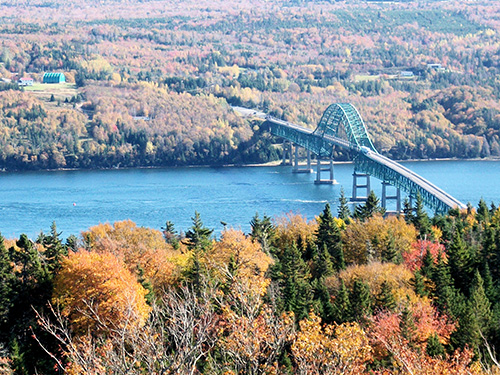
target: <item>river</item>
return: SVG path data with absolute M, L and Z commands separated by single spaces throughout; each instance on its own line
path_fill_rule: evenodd
M 298 213 L 311 219 L 320 213 L 326 202 L 330 202 L 335 213 L 341 186 L 349 197 L 351 193 L 353 164 L 335 164 L 335 178 L 340 183 L 336 185 L 313 185 L 315 174 L 293 174 L 290 167 L 251 167 L 140 169 L 120 170 L 19 172 L 0 173 L 0 231 L 5 238 L 14 238 L 25 232 L 33 239 L 42 231 L 49 232 L 51 223 L 55 221 L 64 238 L 71 234 L 77 235 L 83 230 L 100 223 L 131 219 L 139 225 L 160 229 L 168 219 L 175 224 L 176 229 L 186 231 L 190 226 L 195 210 L 199 212 L 205 225 L 220 233 L 224 221 L 228 225 L 248 232 L 250 228 L 249 222 L 256 212 L 273 217 L 277 217 L 289 212 Z M 470 202 L 476 206 L 481 196 L 489 203 L 500 203 L 500 161 L 427 161 L 402 163 L 465 203 Z M 372 188 L 380 197 L 381 185 L 378 180 L 372 179 Z

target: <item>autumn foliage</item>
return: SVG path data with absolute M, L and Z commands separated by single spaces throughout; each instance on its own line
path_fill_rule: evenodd
M 83 335 L 90 331 L 95 332 L 107 331 L 109 327 L 132 328 L 143 326 L 149 314 L 150 308 L 146 303 L 145 298 L 147 292 L 137 281 L 134 275 L 128 271 L 122 261 L 111 253 L 98 253 L 81 250 L 70 254 L 62 263 L 62 269 L 55 281 L 53 302 L 61 307 L 62 314 L 68 318 L 75 332 Z

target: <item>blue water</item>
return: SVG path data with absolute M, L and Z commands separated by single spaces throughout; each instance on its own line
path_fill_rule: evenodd
M 200 212 L 203 222 L 218 233 L 222 228 L 221 221 L 248 232 L 250 227 L 249 222 L 256 212 L 276 218 L 288 212 L 300 213 L 310 220 L 320 213 L 327 201 L 336 207 L 341 187 L 351 196 L 353 164 L 337 164 L 335 168 L 335 175 L 338 185 L 313 185 L 315 174 L 293 174 L 290 167 L 250 167 L 192 168 L 79 171 L 21 172 L 0 174 L 0 231 L 4 237 L 13 238 L 25 233 L 34 239 L 41 231 L 48 232 L 53 220 L 64 237 L 73 234 L 78 235 L 81 231 L 99 223 L 130 219 L 139 225 L 159 229 L 168 220 L 172 221 L 178 230 L 187 230 L 191 224 L 191 218 L 196 210 Z M 403 163 L 410 168 L 465 203 L 471 201 L 475 206 L 482 196 L 487 202 L 500 203 L 500 161 L 427 161 Z M 379 180 L 372 179 L 372 189 L 380 196 L 381 189 Z

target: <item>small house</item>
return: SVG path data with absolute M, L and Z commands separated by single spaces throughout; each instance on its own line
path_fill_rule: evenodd
M 43 83 L 52 84 L 62 83 L 66 82 L 66 79 L 63 73 L 45 73 L 43 77 Z
M 411 78 L 409 77 L 414 77 L 414 73 L 411 71 L 401 71 L 400 73 L 400 77 Z
M 18 80 L 18 85 L 21 86 L 31 86 L 35 83 L 34 82 L 33 78 L 29 77 L 23 77 Z

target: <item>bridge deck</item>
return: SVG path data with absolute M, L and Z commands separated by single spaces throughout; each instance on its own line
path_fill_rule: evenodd
M 335 145 L 361 153 L 369 160 L 393 171 L 412 183 L 410 184 L 418 187 L 434 197 L 445 205 L 450 208 L 467 208 L 464 204 L 430 182 L 409 169 L 394 161 L 380 154 L 365 147 L 360 147 L 346 140 L 330 135 L 326 135 L 321 136 L 313 134 L 313 130 L 285 121 L 268 116 L 266 116 L 266 121 L 297 133 L 310 139 L 319 138 L 333 145 Z M 415 194 L 415 191 L 408 191 L 406 193 Z

